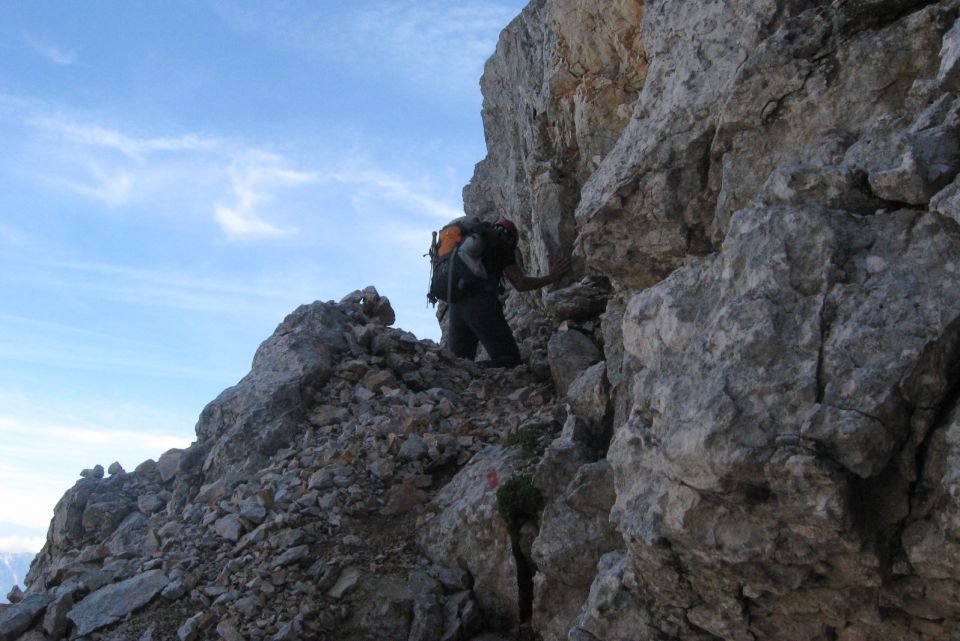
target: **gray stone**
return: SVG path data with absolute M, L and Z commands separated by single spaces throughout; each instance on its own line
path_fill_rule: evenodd
M 409 434 L 400 449 L 400 456 L 405 459 L 410 461 L 417 460 L 426 456 L 428 452 L 428 446 L 420 436 L 416 434 Z
M 597 563 L 604 554 L 622 548 L 622 538 L 609 521 L 609 512 L 615 500 L 612 469 L 606 461 L 582 466 L 561 497 L 547 506 L 542 517 L 540 532 L 532 547 L 532 559 L 540 570 L 534 579 L 533 624 L 545 641 L 565 640 L 587 598 Z
M 384 387 L 395 387 L 397 382 L 394 374 L 389 370 L 373 370 L 366 374 L 363 379 L 361 384 L 366 388 L 372 391 L 377 392 L 381 391 Z
M 367 320 L 383 326 L 391 326 L 395 320 L 395 314 L 388 298 L 379 295 L 375 287 L 369 286 L 361 290 L 355 291 L 341 299 L 341 304 L 348 304 L 357 306 L 362 314 Z
M 960 170 L 960 143 L 957 129 L 949 126 L 942 126 L 904 135 L 903 151 L 890 166 L 870 172 L 869 181 L 872 188 L 883 199 L 926 206 L 932 196 L 949 183 Z
M 106 543 L 106 548 L 110 555 L 116 558 L 131 558 L 144 556 L 157 549 L 157 542 L 155 536 L 150 533 L 148 517 L 141 513 L 136 511 L 129 514 L 114 531 Z
M 438 564 L 444 564 L 454 560 L 473 577 L 476 599 L 486 621 L 490 626 L 508 628 L 519 620 L 517 570 L 509 533 L 496 508 L 496 487 L 516 473 L 522 458 L 518 448 L 489 447 L 478 453 L 433 499 L 432 504 L 438 513 L 427 521 L 418 533 L 418 541 L 426 556 Z
M 357 583 L 361 577 L 361 573 L 359 569 L 350 566 L 342 571 L 334 584 L 327 593 L 331 598 L 339 600 L 343 598 L 347 592 L 351 590 Z
M 220 501 L 226 494 L 227 488 L 223 480 L 219 479 L 210 483 L 202 485 L 194 498 L 197 504 L 213 505 Z
M 332 470 L 326 468 L 313 473 L 308 479 L 308 488 L 312 490 L 324 489 L 333 487 L 334 483 L 334 475 Z
M 551 315 L 558 320 L 584 321 L 596 318 L 605 311 L 608 300 L 611 294 L 611 287 L 609 281 L 603 277 L 587 276 L 574 285 L 548 293 L 545 297 L 545 304 Z
M 298 563 L 309 556 L 310 552 L 308 545 L 300 545 L 287 550 L 277 557 L 273 563 L 273 568 L 281 568 Z
M 163 509 L 166 505 L 166 501 L 157 494 L 147 494 L 137 497 L 137 506 L 139 511 L 147 515 L 151 515 Z
M 239 540 L 245 529 L 245 527 L 238 514 L 229 514 L 216 520 L 213 526 L 213 530 L 217 535 L 230 541 L 235 542 Z
M 865 214 L 872 214 L 884 206 L 883 201 L 871 192 L 867 180 L 867 174 L 856 168 L 844 165 L 796 164 L 778 167 L 771 173 L 755 200 L 755 204 L 773 205 L 792 204 L 813 204 Z
M 444 566 L 433 566 L 430 571 L 430 575 L 438 581 L 448 593 L 469 591 L 471 585 L 471 579 L 469 574 L 464 570 L 460 568 Z
M 877 616 L 864 569 L 879 564 L 860 553 L 860 535 L 849 516 L 860 508 L 849 502 L 853 477 L 876 478 L 892 464 L 897 471 L 884 478 L 884 500 L 877 518 L 894 523 L 908 515 L 908 479 L 916 474 L 915 450 L 903 443 L 929 429 L 931 418 L 921 412 L 908 421 L 908 406 L 935 407 L 949 387 L 943 352 L 955 344 L 960 308 L 960 284 L 951 275 L 957 268 L 948 257 L 960 251 L 960 230 L 931 215 L 905 211 L 867 218 L 817 209 L 780 208 L 743 211 L 734 216 L 722 253 L 677 272 L 661 284 L 633 297 L 624 320 L 624 345 L 645 367 L 633 380 L 634 407 L 630 420 L 619 427 L 608 456 L 615 470 L 617 501 L 611 515 L 630 543 L 629 550 L 643 575 L 658 578 L 646 588 L 676 601 L 684 592 L 663 568 L 679 559 L 661 550 L 681 550 L 685 572 L 699 576 L 699 600 L 695 624 L 720 637 L 733 638 L 786 619 L 776 614 L 766 623 L 735 606 L 739 589 L 732 586 L 778 558 L 796 558 L 809 566 L 828 556 L 833 570 L 815 581 L 832 585 L 846 597 L 851 618 Z M 801 637 L 813 622 L 799 617 L 784 628 L 786 637 Z M 805 581 L 790 573 L 776 592 L 797 590 Z M 797 447 L 823 452 L 824 459 L 799 457 Z M 791 607 L 770 592 L 770 611 Z M 728 498 L 717 504 L 709 496 L 716 490 Z
M 929 205 L 931 210 L 949 218 L 960 224 L 960 179 L 954 181 L 949 185 L 932 197 Z
M 587 368 L 575 379 L 571 382 L 567 389 L 567 400 L 574 413 L 583 420 L 597 425 L 603 423 L 607 413 L 609 402 L 609 385 L 606 374 L 606 362 L 601 362 Z
M 104 476 L 104 469 L 102 465 L 97 464 L 93 468 L 89 468 L 85 469 L 80 472 L 80 476 L 84 478 L 93 479 L 102 479 Z
M 549 503 L 563 493 L 567 484 L 571 481 L 581 466 L 591 462 L 594 458 L 593 450 L 579 440 L 575 440 L 568 435 L 563 435 L 549 444 L 535 470 L 534 477 L 535 484 Z M 568 423 L 576 421 L 576 417 L 570 416 Z
M 80 520 L 86 536 L 95 540 L 102 540 L 108 537 L 136 508 L 136 503 L 132 498 L 121 492 L 107 491 L 92 495 L 84 507 Z
M 350 416 L 350 411 L 345 407 L 325 405 L 316 408 L 312 411 L 309 417 L 310 423 L 319 427 L 323 427 L 340 423 L 347 421 Z
M 134 471 L 138 475 L 145 477 L 155 482 L 159 480 L 159 474 L 157 470 L 156 463 L 153 459 L 148 459 L 138 464 Z
M 204 622 L 209 623 L 211 619 L 211 614 L 207 612 L 199 612 L 186 620 L 177 630 L 177 635 L 180 641 L 194 641 L 198 638 L 200 631 L 204 625 Z
M 551 374 L 558 390 L 561 394 L 565 394 L 569 386 L 582 372 L 602 358 L 601 352 L 593 341 L 581 332 L 574 330 L 554 334 L 550 339 L 548 345 L 548 356 L 550 363 Z
M 288 446 L 299 434 L 307 405 L 302 394 L 306 388 L 323 384 L 334 373 L 334 363 L 349 350 L 348 329 L 354 323 L 350 314 L 374 297 L 372 290 L 341 305 L 317 302 L 299 307 L 280 324 L 272 336 L 259 347 L 254 357 L 251 372 L 235 386 L 226 390 L 204 409 L 197 424 L 198 439 L 206 446 L 200 469 L 186 477 L 178 472 L 174 493 L 176 505 L 186 502 L 193 488 L 208 480 L 219 478 L 229 469 L 254 471 L 276 452 Z M 377 296 L 379 308 L 386 309 L 390 304 Z M 201 473 L 202 479 L 192 478 Z
M 943 36 L 943 45 L 940 54 L 940 63 L 937 78 L 943 85 L 955 91 L 960 91 L 960 21 L 953 24 L 953 27 Z
M 44 631 L 51 641 L 59 641 L 65 637 L 68 631 L 69 623 L 67 616 L 74 605 L 74 598 L 72 593 L 66 592 L 53 600 L 48 606 L 44 617 L 42 626 Z
M 228 620 L 218 622 L 216 627 L 216 631 L 224 641 L 246 641 L 243 635 L 238 631 L 235 622 Z
M 111 476 L 117 474 L 121 474 L 125 473 L 123 466 L 119 462 L 115 462 L 111 463 L 107 469 L 107 473 L 111 475 Z
M 244 501 L 240 506 L 239 516 L 243 519 L 247 520 L 255 524 L 259 524 L 263 522 L 267 515 L 267 509 L 259 504 L 254 500 Z
M 253 595 L 241 597 L 232 603 L 232 608 L 241 614 L 248 620 L 252 618 L 262 611 L 264 604 L 262 598 Z
M 588 598 L 574 625 L 569 632 L 569 641 L 592 641 L 596 639 L 607 639 L 656 638 L 660 633 L 648 608 L 639 598 L 640 588 L 639 578 L 632 566 L 629 555 L 622 551 L 605 554 L 598 565 L 597 573 L 590 587 Z
M 189 587 L 185 581 L 180 579 L 177 579 L 170 582 L 167 586 L 161 593 L 161 596 L 169 601 L 175 601 L 186 595 L 189 591 Z
M 175 477 L 179 469 L 180 463 L 183 456 L 183 449 L 170 449 L 161 455 L 157 462 L 157 469 L 160 474 L 162 482 L 166 483 Z
M 152 601 L 169 583 L 162 569 L 148 571 L 126 580 L 103 587 L 87 596 L 72 608 L 67 616 L 76 627 L 76 635 L 82 636 L 117 622 Z
M 441 599 L 435 594 L 420 595 L 413 601 L 413 616 L 407 641 L 439 641 L 444 631 L 444 609 Z
M 0 641 L 14 641 L 29 629 L 35 621 L 45 610 L 49 601 L 48 596 L 44 594 L 33 594 L 26 597 L 20 602 L 0 611 Z

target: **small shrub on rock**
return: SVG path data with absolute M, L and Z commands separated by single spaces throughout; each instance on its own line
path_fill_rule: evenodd
M 511 534 L 517 534 L 521 526 L 525 521 L 535 521 L 544 507 L 544 498 L 533 482 L 533 477 L 529 475 L 522 475 L 513 478 L 501 485 L 497 492 L 497 505 L 499 513 L 506 523 Z

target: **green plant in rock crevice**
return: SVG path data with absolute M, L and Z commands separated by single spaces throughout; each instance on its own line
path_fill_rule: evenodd
M 501 485 L 496 494 L 498 512 L 505 522 L 512 536 L 516 536 L 523 523 L 527 521 L 536 521 L 544 506 L 543 496 L 534 484 L 532 476 L 528 475 L 521 475 L 512 478 Z
M 522 426 L 515 432 L 507 436 L 504 440 L 504 445 L 508 447 L 517 446 L 521 446 L 524 452 L 529 456 L 533 456 L 542 454 L 542 447 L 540 443 L 540 436 L 550 427 L 551 423 L 547 422 L 538 422 L 536 423 L 530 423 Z

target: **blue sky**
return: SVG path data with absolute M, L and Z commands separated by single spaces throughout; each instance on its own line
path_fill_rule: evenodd
M 392 300 L 400 326 L 426 339 L 439 333 L 425 299 L 429 232 L 461 212 L 463 186 L 484 154 L 478 79 L 501 29 L 524 7 L 520 0 L 261 1 L 23 0 L 0 3 L 0 320 L 0 551 L 35 546 L 49 521 L 54 504 L 83 468 L 118 461 L 128 469 L 171 448 L 189 445 L 201 407 L 246 373 L 256 347 L 297 304 L 337 298 L 371 283 Z

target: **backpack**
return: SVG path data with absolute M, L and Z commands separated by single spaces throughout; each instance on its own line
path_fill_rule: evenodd
M 481 259 L 485 242 L 485 237 L 492 225 L 475 218 L 465 216 L 450 222 L 438 232 L 434 232 L 429 254 L 431 261 L 431 277 L 429 290 L 427 296 L 429 302 L 434 305 L 439 299 L 448 303 L 457 301 L 484 290 L 489 284 L 489 279 Z M 469 247 L 467 251 L 461 251 L 465 246 Z

